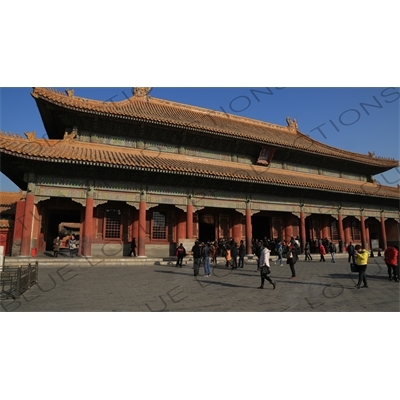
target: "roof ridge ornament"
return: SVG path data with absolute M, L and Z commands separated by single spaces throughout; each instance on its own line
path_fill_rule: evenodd
M 28 132 L 24 132 L 25 135 L 28 141 L 35 141 L 36 137 L 36 133 L 35 131 L 32 131 Z
M 152 89 L 151 87 L 134 87 L 132 91 L 134 96 L 141 97 L 148 97 L 148 96 Z
M 286 121 L 288 125 L 288 129 L 291 131 L 296 131 L 298 128 L 298 126 L 296 118 L 293 119 L 293 122 L 289 116 L 286 119 Z
M 77 130 L 78 130 L 76 126 L 75 125 L 70 133 L 66 129 L 63 138 L 63 140 L 67 142 L 73 142 L 77 136 Z

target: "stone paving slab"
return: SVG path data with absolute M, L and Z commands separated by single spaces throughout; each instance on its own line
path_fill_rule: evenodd
M 171 265 L 157 265 L 153 264 L 129 266 L 117 266 L 105 263 L 81 265 L 68 260 L 61 264 L 39 267 L 39 284 L 34 286 L 17 299 L 0 300 L 0 312 L 81 312 L 130 312 L 200 311 L 207 312 L 215 311 L 252 312 L 260 311 L 287 312 L 295 311 L 308 312 L 344 312 L 376 312 L 383 311 L 398 312 L 400 308 L 400 285 L 388 279 L 387 268 L 382 259 L 377 257 L 371 259 L 367 271 L 369 289 L 354 289 L 359 274 L 351 273 L 346 259 L 342 256 L 336 263 L 313 261 L 299 261 L 296 265 L 297 278 L 291 281 L 289 265 L 277 266 L 272 263 L 272 279 L 278 284 L 274 291 L 267 281 L 264 290 L 257 289 L 260 284 L 260 278 L 253 260 L 247 261 L 244 269 L 233 270 L 225 268 L 222 263 L 212 270 L 212 277 L 194 277 L 190 262 L 181 269 Z

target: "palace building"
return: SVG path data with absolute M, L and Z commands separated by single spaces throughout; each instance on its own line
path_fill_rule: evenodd
M 129 253 L 130 241 L 136 237 L 138 256 L 158 257 L 172 255 L 180 242 L 192 245 L 196 237 L 203 241 L 231 238 L 238 242 L 243 239 L 250 255 L 252 238 L 289 238 L 298 236 L 303 247 L 306 241 L 327 237 L 335 243 L 360 243 L 367 249 L 377 243 L 382 250 L 389 244 L 399 244 L 399 187 L 382 186 L 371 177 L 400 165 L 397 160 L 378 157 L 371 153 L 366 155 L 339 149 L 321 143 L 300 132 L 296 120 L 287 119 L 285 126 L 277 125 L 151 97 L 148 88 L 135 88 L 132 97 L 119 102 L 105 102 L 76 97 L 72 89 L 63 93 L 52 89 L 34 88 L 31 94 L 36 102 L 49 139 L 37 138 L 35 132 L 27 132 L 24 137 L 14 134 L 0 133 L 1 171 L 22 190 L 15 203 L 9 250 L 10 255 L 29 256 L 34 248 L 38 253 L 52 250 L 52 243 L 62 227 L 71 227 L 79 237 L 79 253 L 83 256 L 122 256 Z

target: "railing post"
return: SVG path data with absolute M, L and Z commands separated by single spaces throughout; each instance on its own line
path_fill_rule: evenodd
M 19 297 L 20 291 L 21 280 L 21 276 L 22 266 L 19 266 L 17 272 L 17 282 L 16 293 L 16 297 Z

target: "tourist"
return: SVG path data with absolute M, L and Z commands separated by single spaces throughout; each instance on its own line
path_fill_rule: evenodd
M 137 246 L 136 243 L 136 239 L 134 236 L 131 242 L 131 249 L 129 254 L 128 255 L 128 256 L 132 256 L 132 253 L 135 258 L 136 256 L 136 250 Z
M 178 267 L 182 268 L 183 259 L 186 255 L 186 251 L 182 243 L 180 243 L 180 244 L 177 248 L 175 254 L 177 257 L 176 267 Z
M 287 250 L 287 264 L 289 264 L 291 271 L 292 274 L 291 279 L 294 279 L 296 276 L 295 270 L 294 266 L 298 259 L 298 255 L 294 248 L 290 248 L 288 245 Z
M 203 259 L 204 273 L 204 277 L 210 277 L 210 264 L 211 256 L 212 252 L 210 243 L 208 241 L 203 247 Z
M 336 248 L 335 243 L 334 245 L 331 241 L 329 244 L 329 251 L 331 255 L 331 262 L 335 263 L 335 258 Z
M 275 260 L 275 265 L 279 260 L 279 265 L 283 266 L 283 247 L 282 242 L 279 242 L 277 248 L 278 256 L 276 262 Z
M 225 248 L 225 255 L 226 263 L 226 267 L 229 267 L 231 263 L 231 250 L 229 245 L 226 245 Z
M 57 236 L 53 241 L 53 253 L 54 251 L 53 257 L 56 258 L 58 257 L 58 255 L 60 248 L 61 244 L 61 240 L 59 236 Z
M 355 263 L 354 252 L 355 254 L 355 248 L 351 241 L 347 247 L 348 259 L 348 263 Z
M 199 274 L 199 270 L 201 263 L 201 249 L 198 241 L 197 240 L 191 250 L 193 257 L 193 262 L 194 276 L 196 276 Z
M 399 282 L 399 269 L 398 260 L 399 250 L 397 246 L 389 246 L 385 251 L 384 256 L 384 260 L 387 266 L 389 278 L 390 281 L 394 280 L 395 282 Z M 393 273 L 393 278 L 392 275 L 392 271 Z
M 306 242 L 305 247 L 305 261 L 310 260 L 312 260 L 310 249 L 310 243 L 308 242 Z
M 261 247 L 261 243 L 263 242 L 256 240 L 255 249 L 254 248 L 254 253 L 257 257 L 257 268 L 256 272 L 258 272 L 260 269 L 260 260 L 262 248 Z
M 268 280 L 275 290 L 276 285 L 268 275 L 270 274 L 270 248 L 267 246 L 264 246 L 263 244 L 260 256 L 260 266 L 261 286 L 257 289 L 263 289 L 265 280 Z
M 359 279 L 357 285 L 355 286 L 357 289 L 364 288 L 368 288 L 366 277 L 366 272 L 368 261 L 369 256 L 369 252 L 367 250 L 363 249 L 361 245 L 357 245 L 354 247 L 355 251 L 354 255 L 355 263 L 358 267 L 359 275 Z M 360 286 L 363 281 L 364 285 Z
M 233 242 L 231 249 L 232 265 L 232 269 L 237 269 L 238 265 L 237 263 L 238 251 L 237 243 L 235 242 Z
M 70 252 L 70 256 L 72 259 L 74 255 L 77 250 L 77 240 L 76 240 L 74 235 L 71 235 L 71 237 L 68 241 L 68 245 Z
M 320 262 L 322 261 L 325 262 L 325 258 L 324 255 L 326 254 L 326 250 L 324 245 L 321 243 L 319 246 Z
M 246 254 L 246 250 L 243 239 L 242 241 L 241 239 L 239 249 L 239 263 L 238 267 L 241 268 L 245 267 L 244 266 L 244 258 Z
M 216 264 L 217 266 L 217 261 L 218 245 L 217 241 L 216 240 L 212 246 L 211 244 L 211 249 L 212 253 L 211 258 L 211 262 L 215 268 Z

